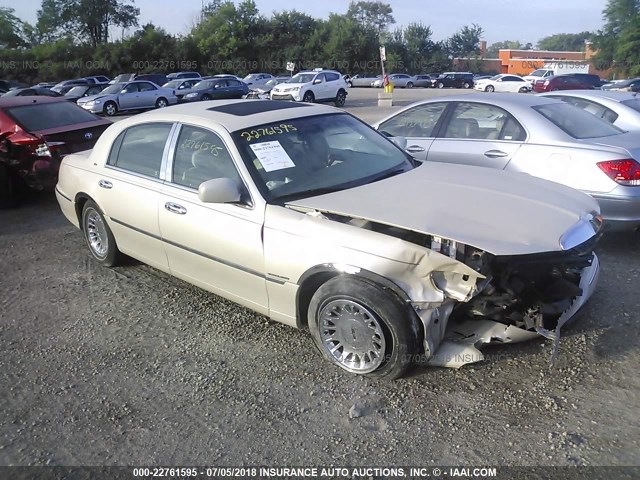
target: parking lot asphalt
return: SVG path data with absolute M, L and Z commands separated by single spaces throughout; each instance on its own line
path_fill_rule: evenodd
M 61 214 L 52 194 L 38 194 L 18 209 L 0 211 L 0 444 L 0 465 L 444 465 L 640 465 L 640 301 L 637 294 L 640 277 L 640 234 L 605 234 L 597 250 L 603 266 L 598 288 L 576 322 L 563 333 L 559 360 L 550 366 L 551 343 L 545 339 L 487 348 L 485 361 L 456 370 L 417 366 L 409 377 L 393 382 L 376 381 L 343 373 L 323 360 L 306 332 L 294 330 L 139 263 L 108 269 L 92 261 L 80 233 Z M 371 103 L 376 91 L 351 89 L 347 109 L 371 122 L 385 115 Z M 398 102 L 410 102 L 426 96 L 453 91 L 399 90 Z

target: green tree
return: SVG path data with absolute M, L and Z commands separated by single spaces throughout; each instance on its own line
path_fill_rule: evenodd
M 60 0 L 42 0 L 41 8 L 37 12 L 37 20 L 33 32 L 35 43 L 40 43 L 42 42 L 51 43 L 67 35 L 63 25 L 62 10 L 63 7 Z
M 487 49 L 486 57 L 491 58 L 497 58 L 499 54 L 499 50 L 504 49 L 524 49 L 520 41 L 512 41 L 508 40 L 506 41 L 496 42 L 491 44 Z
M 603 27 L 593 38 L 592 43 L 597 52 L 594 61 L 596 67 L 602 69 L 612 68 L 625 75 L 637 70 L 636 67 L 640 61 L 640 50 L 633 51 L 633 47 L 636 43 L 636 35 L 638 31 L 638 17 L 640 17 L 640 0 L 609 0 L 603 12 L 605 23 Z
M 243 74 L 253 70 L 260 69 L 262 62 L 261 53 L 265 50 L 265 46 L 269 39 L 268 30 L 268 22 L 259 12 L 253 0 L 244 0 L 237 6 L 231 1 L 220 2 L 213 10 L 206 12 L 202 21 L 191 33 L 199 51 L 206 60 L 206 69 L 213 72 L 232 71 Z
M 556 34 L 545 37 L 538 41 L 538 48 L 542 50 L 561 51 L 585 51 L 585 42 L 591 39 L 595 35 L 591 32 L 587 31 L 582 32 L 573 34 Z
M 25 25 L 19 18 L 15 16 L 15 9 L 4 7 L 0 7 L 0 49 L 9 49 L 26 46 L 26 42 L 24 36 L 24 29 Z
M 466 57 L 477 56 L 479 53 L 479 46 L 483 33 L 483 29 L 475 23 L 470 26 L 465 26 L 449 38 L 447 44 L 450 56 L 455 57 Z
M 109 29 L 113 27 L 130 28 L 138 25 L 139 8 L 135 7 L 132 0 L 59 0 L 61 9 L 61 17 L 64 28 L 76 32 L 79 39 L 88 41 L 92 47 L 109 42 Z
M 350 1 L 346 16 L 356 21 L 366 28 L 373 28 L 380 36 L 391 25 L 396 22 L 392 14 L 393 11 L 391 5 L 380 1 Z

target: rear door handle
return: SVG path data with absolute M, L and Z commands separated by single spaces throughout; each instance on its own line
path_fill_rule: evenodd
M 113 184 L 109 181 L 102 179 L 99 182 L 99 187 L 101 187 L 107 189 L 111 189 L 113 186 Z
M 426 149 L 422 147 L 417 145 L 413 145 L 406 148 L 406 151 L 410 153 L 415 153 L 424 152 L 425 150 Z
M 500 158 L 507 157 L 509 154 L 505 152 L 498 150 L 490 150 L 486 152 L 485 151 L 484 155 L 489 158 Z
M 182 215 L 186 214 L 187 212 L 186 208 L 178 204 L 170 202 L 166 202 L 168 203 L 165 203 L 165 209 L 173 213 L 179 214 Z

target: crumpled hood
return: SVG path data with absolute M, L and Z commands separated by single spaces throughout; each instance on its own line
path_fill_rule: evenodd
M 562 250 L 559 239 L 586 215 L 600 212 L 596 201 L 586 194 L 562 185 L 525 174 L 470 166 L 427 162 L 411 171 L 373 183 L 341 191 L 289 202 L 290 206 L 353 217 L 446 238 L 471 245 L 496 255 L 529 254 Z

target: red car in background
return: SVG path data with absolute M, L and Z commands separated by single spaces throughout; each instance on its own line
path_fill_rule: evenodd
M 27 188 L 39 190 L 53 190 L 56 183 L 59 166 L 63 156 L 72 153 L 92 149 L 99 136 L 111 125 L 110 121 L 99 117 L 64 99 L 39 96 L 15 96 L 0 98 L 0 208 L 16 205 Z
M 595 89 L 593 85 L 584 79 L 577 76 L 565 75 L 559 75 L 557 76 L 548 77 L 545 79 L 536 80 L 533 86 L 533 91 L 538 93 L 561 90 Z

